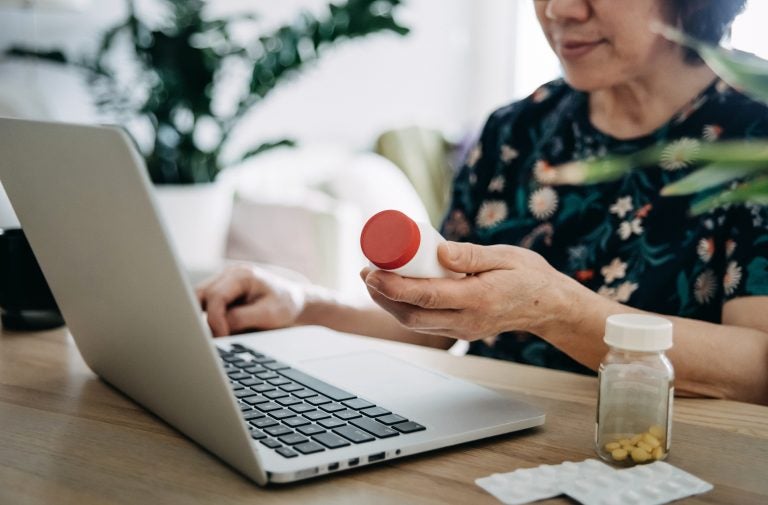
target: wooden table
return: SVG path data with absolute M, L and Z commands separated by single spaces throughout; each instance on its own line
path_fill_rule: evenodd
M 307 503 L 318 504 L 449 503 L 478 505 L 500 503 L 473 483 L 476 478 L 515 469 L 595 457 L 592 447 L 596 398 L 596 379 L 475 357 L 456 357 L 440 351 L 371 340 L 371 346 L 413 362 L 459 376 L 538 406 L 547 412 L 547 422 L 542 428 L 434 452 L 291 485 L 260 489 L 99 380 L 84 364 L 70 336 L 64 329 L 44 333 L 0 333 L 0 504 L 154 504 L 165 503 L 258 504 Z M 714 484 L 714 492 L 689 499 L 687 503 L 768 504 L 768 407 L 725 401 L 677 399 L 674 414 L 673 447 L 668 461 Z M 573 503 L 561 497 L 547 503 Z

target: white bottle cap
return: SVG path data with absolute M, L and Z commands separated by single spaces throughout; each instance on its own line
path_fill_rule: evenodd
M 645 352 L 656 352 L 666 350 L 672 347 L 673 343 L 672 337 L 673 327 L 672 322 L 661 317 L 639 314 L 618 314 L 607 317 L 604 340 L 607 345 L 625 350 Z

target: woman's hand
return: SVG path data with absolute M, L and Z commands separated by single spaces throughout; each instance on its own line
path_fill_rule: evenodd
M 526 249 L 503 245 L 485 246 L 463 243 L 448 242 L 440 245 L 438 255 L 441 264 L 452 271 L 473 274 L 461 279 L 413 279 L 382 271 L 363 270 L 361 274 L 374 301 L 397 318 L 399 322 L 411 330 L 469 340 L 474 340 L 494 336 L 506 331 L 517 330 L 540 334 L 548 323 L 565 315 L 563 311 L 570 311 L 574 303 L 568 294 L 572 287 L 584 290 L 577 282 L 554 269 L 538 254 Z
M 281 328 L 295 324 L 304 309 L 306 297 L 304 286 L 260 269 L 243 265 L 239 265 L 228 269 L 211 280 L 198 287 L 196 293 L 201 306 L 207 313 L 208 323 L 216 337 L 239 333 L 248 330 L 261 330 Z

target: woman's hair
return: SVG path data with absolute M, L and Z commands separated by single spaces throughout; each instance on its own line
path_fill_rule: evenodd
M 747 0 L 666 0 L 675 20 L 683 31 L 701 40 L 716 44 L 720 42 L 728 31 L 734 19 L 744 8 Z M 694 50 L 686 49 L 685 58 L 686 62 L 696 64 L 702 61 Z

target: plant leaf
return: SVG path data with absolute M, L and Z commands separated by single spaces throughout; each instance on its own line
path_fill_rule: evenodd
M 261 154 L 269 150 L 274 149 L 280 147 L 295 147 L 297 144 L 295 140 L 289 139 L 283 139 L 281 140 L 264 143 L 260 145 L 255 148 L 250 150 L 245 153 L 239 158 L 238 162 L 243 162 L 253 157 Z
M 731 204 L 754 203 L 760 205 L 768 205 L 768 176 L 763 176 L 746 182 L 733 190 L 727 190 L 713 196 L 704 199 L 694 204 L 691 208 L 691 214 L 695 216 L 703 214 L 716 208 Z
M 764 164 L 746 164 L 742 165 L 726 164 L 717 163 L 709 165 L 696 171 L 680 180 L 663 188 L 661 192 L 662 196 L 674 196 L 687 195 L 695 193 L 721 185 L 738 179 L 746 177 L 757 172 L 765 171 L 768 165 Z

